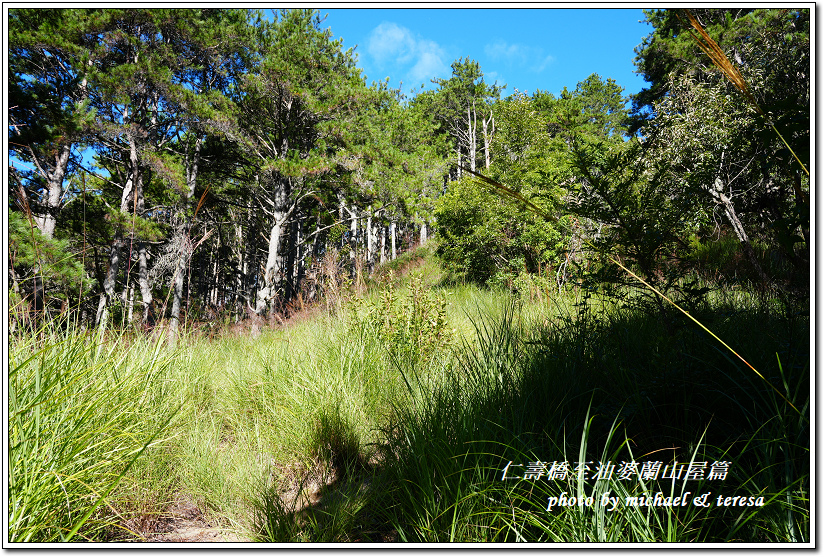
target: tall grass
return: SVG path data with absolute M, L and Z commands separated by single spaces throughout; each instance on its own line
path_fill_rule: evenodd
M 477 321 L 479 345 L 465 348 L 453 373 L 441 388 L 396 413 L 397 421 L 390 429 L 387 472 L 394 487 L 389 517 L 402 540 L 431 542 L 454 541 L 809 541 L 809 367 L 803 364 L 809 355 L 802 344 L 787 346 L 786 324 L 762 307 L 738 308 L 735 321 L 711 318 L 724 313 L 718 306 L 703 317 L 754 364 L 775 371 L 768 385 L 726 352 L 719 351 L 708 335 L 675 318 L 664 326 L 658 317 L 607 306 L 597 314 L 590 304 L 545 326 L 525 319 L 514 307 L 502 319 Z M 596 463 L 600 461 L 731 462 L 731 472 L 725 480 L 677 482 L 586 480 L 571 474 L 569 483 L 543 480 L 502 481 L 502 470 L 510 463 L 572 461 Z M 764 507 L 694 506 L 675 507 L 622 507 L 606 514 L 601 506 L 545 509 L 548 498 L 563 493 L 597 497 L 607 491 L 626 497 L 663 493 L 674 497 L 685 492 L 732 496 L 764 496 Z M 781 352 L 790 365 L 777 362 L 774 352 Z M 772 387 L 803 411 L 797 413 Z
M 809 315 L 778 311 L 774 303 L 741 293 L 715 292 L 690 312 L 764 374 L 764 381 L 677 312 L 646 314 L 638 306 L 571 292 L 549 300 L 521 304 L 496 291 L 455 284 L 445 286 L 429 258 L 418 262 L 419 281 L 399 280 L 393 289 L 396 305 L 384 303 L 386 293 L 375 289 L 351 307 L 252 337 L 229 335 L 213 340 L 184 335 L 173 351 L 138 337 L 89 335 L 53 328 L 13 334 L 10 349 L 10 532 L 12 541 L 107 540 L 150 532 L 173 501 L 186 497 L 214 523 L 259 541 L 573 542 L 624 541 L 809 541 Z M 599 461 L 731 462 L 726 480 L 622 480 L 593 477 Z M 562 494 L 599 498 L 694 494 L 764 496 L 764 507 L 658 507 L 546 506 Z M 380 315 L 404 324 L 404 303 L 453 331 L 449 341 L 430 346 L 399 326 L 391 338 L 406 348 L 394 350 L 376 330 Z M 503 480 L 503 469 L 510 463 L 590 462 L 590 474 L 571 473 L 559 479 L 524 479 L 522 467 Z
M 55 327 L 44 327 L 35 332 L 21 331 L 12 337 L 10 348 L 9 402 L 9 540 L 15 542 L 50 542 L 100 538 L 102 532 L 123 521 L 109 496 L 124 476 L 150 444 L 160 442 L 172 413 L 156 402 L 167 396 L 167 387 L 160 378 L 170 361 L 156 345 L 144 342 L 132 345 L 127 351 L 117 350 L 97 339 L 73 331 L 65 332 Z

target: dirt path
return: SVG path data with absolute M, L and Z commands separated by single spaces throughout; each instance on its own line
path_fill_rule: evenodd
M 159 519 L 152 524 L 151 531 L 145 531 L 139 532 L 144 542 L 157 543 L 182 543 L 193 542 L 202 543 L 206 542 L 227 543 L 250 543 L 254 540 L 241 537 L 235 533 L 212 525 L 197 506 L 185 497 L 179 497 Z

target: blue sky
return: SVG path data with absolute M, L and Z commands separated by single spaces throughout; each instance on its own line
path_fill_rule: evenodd
M 643 22 L 644 15 L 641 9 L 548 8 L 538 9 L 387 9 L 328 8 L 320 7 L 321 16 L 327 15 L 322 27 L 330 27 L 335 38 L 343 38 L 345 48 L 356 46 L 359 62 L 369 83 L 389 77 L 391 86 L 396 87 L 402 82 L 404 94 L 422 84 L 433 89 L 432 77 L 447 78 L 451 75 L 450 63 L 463 56 L 479 61 L 488 83 L 508 84 L 503 95 L 510 95 L 516 89 L 533 93 L 537 88 L 557 95 L 566 85 L 570 90 L 593 73 L 612 78 L 625 89 L 624 94 L 636 93 L 646 85 L 643 78 L 634 73 L 634 49 L 653 28 Z

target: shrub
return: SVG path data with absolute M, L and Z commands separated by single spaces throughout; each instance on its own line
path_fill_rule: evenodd
M 409 284 L 409 293 L 402 299 L 394 285 L 394 273 L 390 271 L 386 277 L 382 290 L 376 302 L 360 301 L 354 308 L 351 325 L 368 327 L 385 348 L 388 356 L 394 360 L 408 362 L 414 364 L 427 360 L 436 352 L 450 345 L 453 339 L 453 330 L 449 328 L 446 317 L 447 302 L 443 296 L 432 295 L 423 287 L 423 279 L 421 275 L 413 275 Z

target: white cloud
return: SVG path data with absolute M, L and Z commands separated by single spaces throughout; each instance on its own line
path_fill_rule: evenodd
M 367 51 L 379 65 L 383 65 L 391 61 L 403 63 L 408 62 L 414 54 L 416 42 L 410 31 L 393 23 L 384 22 L 374 29 L 368 39 Z
M 406 79 L 413 83 L 427 82 L 434 77 L 448 77 L 451 73 L 450 66 L 445 62 L 446 54 L 443 48 L 433 41 L 422 38 L 406 28 L 391 22 L 383 22 L 373 30 L 369 36 L 366 50 L 379 68 L 397 65 L 407 69 Z
M 505 41 L 499 40 L 493 43 L 485 45 L 484 50 L 487 56 L 495 60 L 504 60 L 512 63 L 516 63 L 522 66 L 527 60 L 527 55 L 524 49 L 527 48 L 522 45 L 516 44 L 509 45 Z
M 502 40 L 498 40 L 485 46 L 484 50 L 487 56 L 496 61 L 502 61 L 510 65 L 525 67 L 530 71 L 537 73 L 542 72 L 548 65 L 554 61 L 554 57 L 545 54 L 542 48 L 530 46 L 518 43 L 510 44 Z
M 433 41 L 424 40 L 417 43 L 417 60 L 414 66 L 409 70 L 408 74 L 413 82 L 426 81 L 438 76 L 443 77 L 448 77 L 451 73 L 451 67 L 445 63 L 445 53 L 443 49 Z
M 497 71 L 491 71 L 489 72 L 484 72 L 484 80 L 487 84 L 491 85 L 497 82 L 498 86 L 502 86 L 507 83 L 505 78 Z
M 550 64 L 556 59 L 550 55 L 547 55 L 543 60 L 538 63 L 531 66 L 529 69 L 537 73 L 541 72 Z

